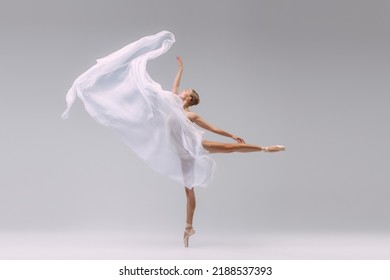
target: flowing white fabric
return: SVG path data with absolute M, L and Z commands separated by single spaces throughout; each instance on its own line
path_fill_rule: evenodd
M 159 84 L 152 80 L 146 70 L 147 62 L 165 53 L 175 41 L 174 35 L 166 30 L 153 35 L 144 37 L 105 57 L 97 60 L 96 64 L 76 79 L 66 96 L 67 108 L 62 115 L 63 120 L 68 117 L 69 111 L 77 96 L 82 100 L 88 113 L 98 122 L 113 129 L 135 153 L 149 165 L 154 170 L 171 178 L 182 185 L 191 188 L 195 186 L 206 186 L 211 180 L 215 170 L 215 163 L 201 144 L 203 132 L 197 129 L 187 118 L 180 98 L 171 92 L 163 90 Z

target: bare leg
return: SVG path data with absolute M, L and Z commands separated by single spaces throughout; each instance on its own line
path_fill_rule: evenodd
M 196 200 L 195 195 L 194 188 L 191 189 L 185 188 L 186 195 L 187 201 L 187 208 L 186 223 L 190 225 L 192 225 L 193 221 L 193 218 L 195 210 L 196 204 Z
M 285 150 L 284 146 L 275 146 L 265 147 L 254 145 L 243 143 L 229 143 L 215 142 L 204 140 L 203 139 L 202 144 L 205 149 L 211 153 L 221 153 L 242 152 L 256 152 L 263 151 L 272 152 L 281 151 Z
M 195 232 L 192 226 L 194 213 L 195 212 L 196 202 L 194 188 L 191 189 L 185 188 L 186 195 L 187 201 L 187 207 L 186 212 L 187 210 L 186 220 L 186 224 L 183 238 L 185 247 L 188 247 L 189 236 L 194 234 Z

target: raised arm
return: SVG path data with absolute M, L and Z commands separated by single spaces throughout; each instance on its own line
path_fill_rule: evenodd
M 199 126 L 214 133 L 230 138 L 231 138 L 235 140 L 239 143 L 245 143 L 245 141 L 241 138 L 227 132 L 212 125 L 208 123 L 201 117 L 197 114 L 193 112 L 189 112 L 187 115 L 189 119 L 195 123 Z
M 179 65 L 179 69 L 176 76 L 175 80 L 172 87 L 172 91 L 174 94 L 178 94 L 178 91 L 180 83 L 181 77 L 183 70 L 183 62 L 181 56 L 178 56 L 177 59 Z

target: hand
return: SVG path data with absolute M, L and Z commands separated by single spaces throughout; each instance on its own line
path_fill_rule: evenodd
M 183 67 L 183 61 L 181 56 L 180 56 L 176 57 L 176 58 L 179 65 L 179 67 Z
M 236 136 L 233 136 L 231 137 L 239 143 L 245 143 L 244 139 L 241 138 Z

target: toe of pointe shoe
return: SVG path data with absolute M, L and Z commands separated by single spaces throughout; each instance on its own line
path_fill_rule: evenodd
M 195 233 L 195 231 L 192 227 L 190 230 L 186 230 L 185 233 L 185 235 L 183 239 L 184 243 L 184 247 L 189 247 L 189 237 Z
M 281 145 L 273 145 L 275 146 L 271 146 L 267 148 L 266 152 L 277 152 L 284 151 L 286 150 L 285 146 Z

